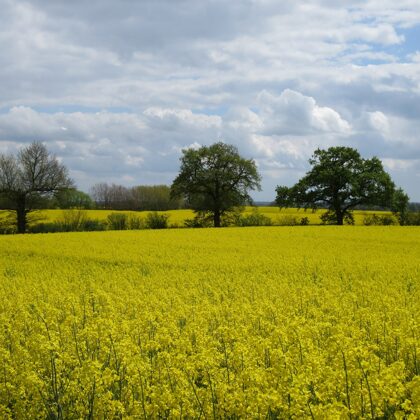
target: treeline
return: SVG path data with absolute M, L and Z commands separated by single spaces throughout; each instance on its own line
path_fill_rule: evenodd
M 142 185 L 131 187 L 127 187 L 115 184 L 99 183 L 92 187 L 89 194 L 74 188 L 59 191 L 46 197 L 37 197 L 33 194 L 33 208 L 38 209 L 95 209 L 118 210 L 141 211 L 159 211 L 174 210 L 185 207 L 182 199 L 171 199 L 170 194 L 170 187 L 166 185 Z M 13 209 L 13 203 L 5 197 L 0 197 L 0 209 Z
M 121 185 L 102 183 L 98 183 L 91 188 L 91 196 L 97 208 L 102 209 L 122 210 L 143 211 L 147 210 L 154 211 L 176 210 L 184 207 L 182 199 L 171 199 L 170 194 L 170 187 L 166 185 L 154 185 L 150 186 L 142 185 L 128 188 Z

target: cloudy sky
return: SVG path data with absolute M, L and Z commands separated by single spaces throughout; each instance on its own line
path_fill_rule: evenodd
M 293 185 L 308 169 L 308 159 L 316 148 L 343 145 L 356 147 L 364 157 L 379 156 L 396 183 L 405 189 L 413 201 L 420 201 L 420 2 L 416 0 L 306 0 L 283 1 L 275 0 L 0 0 L 0 153 L 12 153 L 34 140 L 43 141 L 67 166 L 80 189 L 87 191 L 96 182 L 112 182 L 126 185 L 170 183 L 177 174 L 182 149 L 222 141 L 236 145 L 243 156 L 255 158 L 263 178 L 263 192 L 253 194 L 256 200 L 273 200 L 275 185 Z

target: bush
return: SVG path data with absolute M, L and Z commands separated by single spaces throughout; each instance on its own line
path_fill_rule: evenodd
M 420 212 L 409 212 L 406 217 L 405 225 L 420 226 Z
M 88 219 L 84 221 L 81 231 L 105 231 L 107 226 L 105 221 L 103 221 L 96 219 Z
M 289 215 L 284 215 L 286 216 L 279 217 L 277 218 L 276 225 L 283 226 L 295 226 L 299 224 L 297 217 Z
M 95 219 L 89 219 L 87 218 L 81 223 L 77 225 L 65 224 L 61 221 L 45 223 L 40 223 L 32 225 L 28 227 L 28 233 L 56 233 L 61 232 L 84 231 L 102 231 L 106 229 L 106 223 L 102 221 Z
M 168 227 L 168 223 L 169 215 L 165 214 L 160 214 L 157 212 L 151 212 L 147 214 L 146 219 L 146 227 L 150 229 L 164 229 Z
M 127 230 L 128 228 L 128 218 L 127 214 L 121 213 L 112 213 L 108 215 L 107 220 L 108 228 L 111 230 Z
M 266 216 L 258 211 L 258 209 L 254 208 L 251 214 L 245 215 L 237 214 L 234 218 L 234 225 L 244 227 L 247 226 L 271 226 L 273 223 L 270 217 Z
M 300 221 L 300 225 L 305 226 L 309 225 L 309 221 L 310 222 L 308 217 L 302 217 Z
M 17 232 L 16 227 L 12 226 L 2 225 L 0 225 L 0 234 L 15 234 Z
M 337 223 L 337 216 L 335 211 L 333 210 L 327 210 L 325 213 L 320 216 L 321 222 L 321 224 L 329 224 L 336 225 Z M 344 223 L 350 225 L 354 225 L 355 223 L 354 216 L 352 212 L 350 211 L 345 211 L 344 216 Z
M 134 215 L 130 215 L 128 218 L 128 229 L 133 230 L 137 230 L 142 229 L 145 227 L 144 220 L 138 216 Z
M 367 226 L 384 226 L 395 225 L 397 224 L 397 220 L 393 216 L 389 215 L 384 215 L 378 216 L 380 215 L 372 214 L 374 215 L 369 215 L 365 216 L 363 220 L 363 224 Z
M 185 219 L 184 222 L 184 226 L 188 228 L 201 228 L 210 227 L 210 224 L 206 221 L 198 217 L 194 217 L 193 219 Z
M 84 223 L 88 220 L 88 218 L 86 210 L 80 209 L 69 209 L 63 211 L 62 216 L 55 224 L 61 225 L 61 230 L 53 230 L 56 231 L 61 231 L 65 232 L 76 231 L 82 231 Z M 47 228 L 53 229 L 52 226 L 55 223 L 41 223 Z M 36 227 L 42 224 L 37 224 L 32 226 L 36 229 Z M 39 229 L 43 228 L 38 228 Z
M 59 232 L 68 231 L 69 230 L 63 230 L 63 226 L 61 223 L 57 222 L 52 222 L 48 223 L 40 223 L 28 226 L 28 232 L 31 233 L 55 233 Z
M 12 234 L 16 233 L 16 216 L 14 212 L 8 211 L 7 210 L 3 211 L 0 210 L 0 234 Z

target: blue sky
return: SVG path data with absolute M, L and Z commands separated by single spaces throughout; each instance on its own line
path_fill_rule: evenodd
M 256 200 L 273 200 L 275 185 L 292 185 L 309 169 L 308 160 L 315 149 L 339 145 L 355 147 L 366 157 L 378 156 L 396 183 L 405 189 L 413 201 L 420 201 L 420 3 L 416 0 L 363 0 L 353 1 L 313 0 L 286 2 L 275 0 L 243 0 L 232 2 L 217 0 L 126 0 L 122 1 L 0 0 L 0 153 L 13 153 L 33 140 L 43 141 L 68 167 L 79 188 L 86 190 L 99 181 L 126 185 L 171 183 L 177 173 L 182 149 L 223 141 L 234 144 L 244 156 L 254 158 L 263 177 L 263 191 L 253 194 Z

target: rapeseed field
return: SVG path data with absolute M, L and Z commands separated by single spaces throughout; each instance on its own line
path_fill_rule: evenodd
M 270 218 L 273 225 L 288 225 L 299 224 L 302 218 L 306 218 L 309 225 L 318 225 L 322 223 L 321 217 L 326 211 L 321 209 L 316 211 L 293 208 L 282 208 L 271 206 L 263 206 L 255 207 L 247 206 L 242 209 L 241 215 L 246 216 L 256 212 Z M 29 215 L 28 220 L 30 226 L 36 225 L 40 223 L 59 222 L 69 211 L 78 212 L 76 209 L 72 210 L 50 209 L 48 210 L 39 210 L 35 211 Z M 81 210 L 87 219 L 106 221 L 109 215 L 117 213 L 145 220 L 150 211 L 132 211 L 110 210 Z M 184 221 L 193 219 L 195 215 L 192 209 L 179 209 L 175 210 L 160 211 L 157 213 L 168 215 L 168 227 L 184 227 Z M 354 225 L 363 225 L 366 217 L 375 215 L 392 217 L 392 213 L 388 211 L 354 210 Z M 0 210 L 0 225 L 14 216 L 9 212 L 5 210 Z M 397 224 L 396 218 L 394 223 Z
M 0 417 L 24 419 L 133 418 L 264 418 L 321 419 L 420 418 L 420 229 L 413 227 L 354 227 L 310 226 L 213 229 L 186 229 L 9 236 L 0 237 Z

